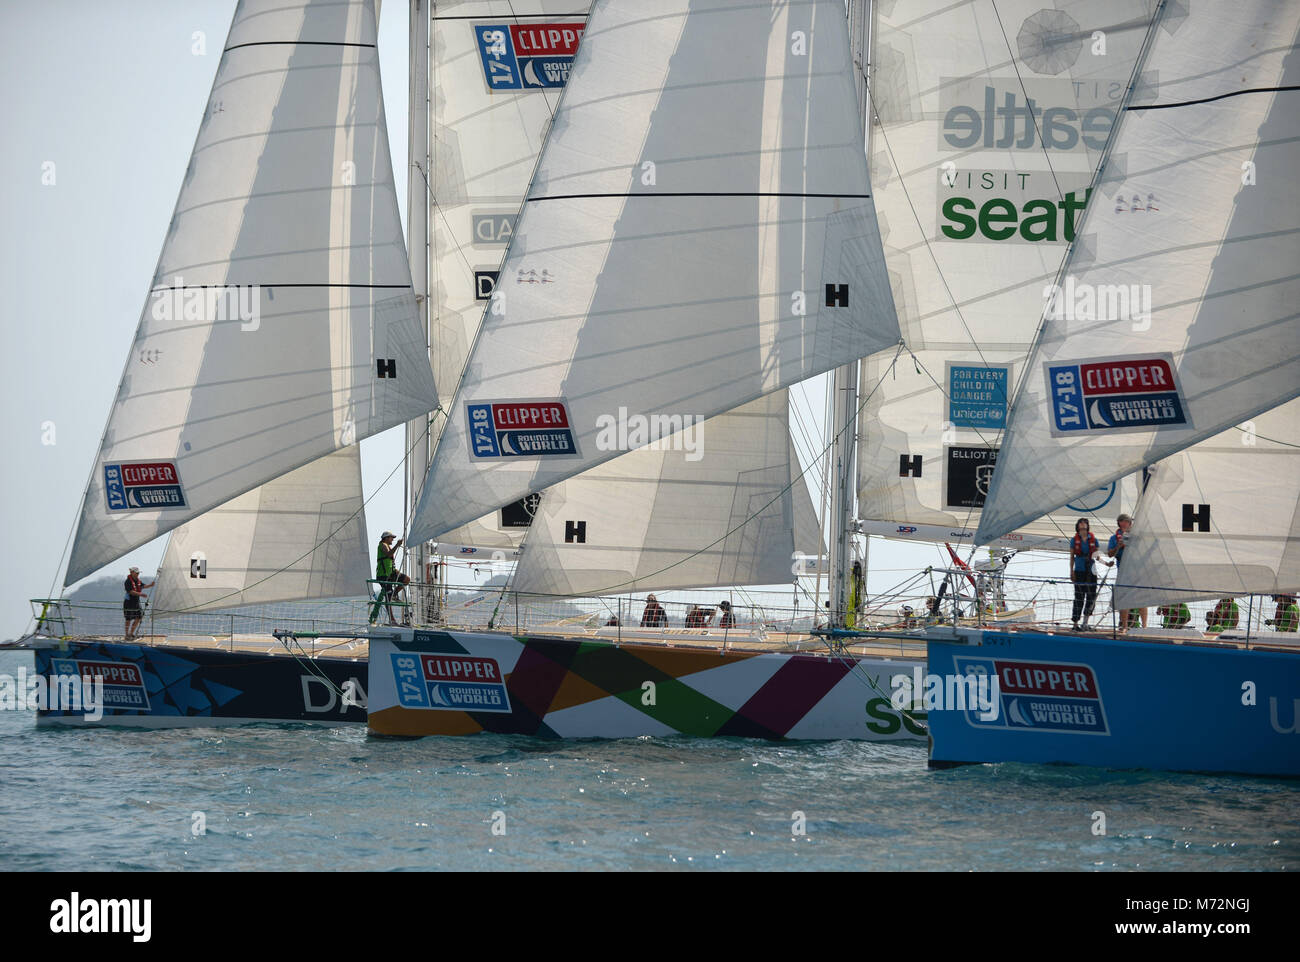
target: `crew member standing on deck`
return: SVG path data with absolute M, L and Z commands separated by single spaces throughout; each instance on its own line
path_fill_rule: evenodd
M 1126 545 L 1126 541 L 1132 526 L 1132 517 L 1126 513 L 1121 513 L 1117 519 L 1117 531 L 1109 538 L 1107 556 L 1113 558 L 1116 566 L 1116 584 L 1119 583 L 1121 564 Z M 1125 610 L 1120 613 L 1120 630 L 1124 631 L 1138 624 L 1145 629 L 1147 625 L 1147 608 Z
M 379 594 L 371 613 L 370 621 L 372 625 L 377 619 L 381 605 L 387 609 L 390 627 L 398 625 L 391 606 L 392 601 L 410 581 L 409 577 L 397 571 L 394 552 L 404 543 L 404 539 L 399 539 L 391 532 L 385 531 L 381 537 L 377 550 L 376 565 L 376 579 L 380 584 Z
M 153 587 L 156 583 L 143 584 L 139 576 L 140 569 L 134 566 L 129 569 L 129 573 L 124 583 L 125 596 L 123 605 L 124 615 L 124 634 L 125 640 L 133 640 L 136 636 L 142 619 L 144 595 L 145 590 Z
M 1071 541 L 1071 580 L 1074 584 L 1074 596 L 1071 619 L 1074 630 L 1087 630 L 1087 621 L 1092 615 L 1097 593 L 1097 579 L 1093 564 L 1093 558 L 1099 550 L 1097 539 L 1090 532 L 1089 521 L 1080 518 L 1076 523 L 1076 532 Z M 1083 625 L 1079 625 L 1081 612 Z
M 665 610 L 659 602 L 654 594 L 648 594 L 640 625 L 642 627 L 663 627 L 667 625 L 667 615 Z

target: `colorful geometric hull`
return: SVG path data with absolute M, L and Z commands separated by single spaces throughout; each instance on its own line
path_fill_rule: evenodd
M 1001 687 L 996 718 L 981 718 L 978 710 L 938 709 L 930 703 L 931 765 L 1010 761 L 1077 764 L 1116 769 L 1145 769 L 1300 776 L 1300 652 L 1244 650 L 1216 646 L 1023 633 L 963 631 L 959 640 L 928 640 L 928 675 L 996 674 Z
M 271 722 L 301 722 L 334 725 L 365 722 L 368 661 L 331 658 L 299 659 L 283 654 L 214 651 L 117 643 L 72 641 L 64 643 L 38 643 L 34 650 L 36 673 L 44 677 L 95 674 L 105 677 L 103 717 L 97 721 L 86 720 L 84 711 L 38 710 L 37 725 L 88 725 L 156 728 L 194 726 L 202 727 Z M 349 693 L 345 706 L 339 691 Z
M 828 656 L 824 654 L 744 652 L 546 637 L 515 637 L 502 633 L 407 631 L 396 640 L 371 639 L 370 731 L 391 736 L 462 735 L 483 731 L 555 738 L 617 738 L 653 735 L 733 736 L 772 739 L 860 739 L 880 741 L 920 741 L 925 729 L 889 705 L 891 676 L 910 673 L 919 660 Z

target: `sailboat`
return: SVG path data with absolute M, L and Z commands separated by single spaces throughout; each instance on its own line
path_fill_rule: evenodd
M 1049 296 L 1041 328 L 1013 403 L 975 541 L 986 542 L 1100 485 L 1152 464 L 1153 475 L 1135 510 L 1132 543 L 1116 576 L 1117 607 L 1246 594 L 1293 594 L 1300 580 L 1295 471 L 1291 469 L 1300 382 L 1300 323 L 1297 319 L 1296 136 L 1300 129 L 1300 6 L 1257 0 L 1210 12 L 1161 3 L 1137 24 L 1142 40 L 1130 83 L 1125 84 L 1092 186 L 1110 198 L 1088 206 Z M 1281 631 L 1252 635 L 1247 627 L 1214 639 L 1142 636 L 1109 638 L 973 631 L 930 637 L 928 655 L 931 675 L 983 673 L 1002 679 L 1002 712 L 995 721 L 960 712 L 931 711 L 932 763 L 1024 761 L 1277 775 L 1300 775 L 1300 652 Z M 1148 312 L 1082 309 L 1074 292 L 1138 293 Z
M 447 499 L 440 481 L 425 482 L 420 450 L 437 431 L 447 445 L 455 402 L 424 369 L 454 385 L 485 309 L 487 318 L 521 287 L 564 285 L 574 277 L 500 261 L 500 241 L 532 225 L 519 211 L 552 116 L 544 91 L 562 86 L 583 28 L 580 17 L 488 4 L 412 8 L 414 49 L 422 32 L 434 38 L 434 57 L 412 57 L 417 95 L 429 89 L 423 65 L 455 65 L 434 87 L 430 111 L 413 110 L 413 150 L 426 141 L 419 124 L 433 119 L 435 150 L 411 164 L 434 202 L 411 201 L 411 230 L 415 286 L 430 296 L 410 296 L 388 170 L 370 4 L 263 8 L 247 1 L 237 12 L 139 336 L 184 338 L 194 364 L 156 385 L 128 370 L 87 495 L 67 583 L 167 529 L 175 529 L 161 568 L 158 605 L 172 611 L 200 612 L 280 600 L 356 595 L 365 576 L 357 440 L 397 423 L 409 424 L 410 493 L 422 506 Z M 593 468 L 555 493 L 538 477 L 514 496 L 438 526 L 436 543 L 415 527 L 417 581 L 435 551 L 518 550 L 520 506 L 530 516 L 545 488 L 536 557 L 544 560 L 550 521 L 580 503 L 595 542 L 611 522 L 640 530 L 612 550 L 636 559 L 614 565 L 636 589 L 785 580 L 793 555 L 819 551 L 821 536 L 790 440 L 785 387 L 897 339 L 868 197 L 846 23 L 833 2 L 793 10 L 826 39 L 774 45 L 769 60 L 791 59 L 817 94 L 816 137 L 781 133 L 786 120 L 810 121 L 809 106 L 750 64 L 735 78 L 753 104 L 738 126 L 754 141 L 747 163 L 756 185 L 798 188 L 721 194 L 722 220 L 711 213 L 694 241 L 702 250 L 731 234 L 747 245 L 744 274 L 714 277 L 728 265 L 702 257 L 698 283 L 733 295 L 732 319 L 752 327 L 751 347 L 768 360 L 742 384 L 723 384 L 686 414 L 711 445 L 705 453 L 658 445 L 620 455 L 579 434 Z M 188 638 L 147 645 L 63 638 L 38 648 L 39 668 L 52 676 L 112 664 L 145 694 L 109 707 L 112 724 L 190 724 L 266 720 L 351 721 L 366 704 L 365 651 L 389 668 L 383 644 L 463 655 L 463 645 L 505 645 L 506 652 L 433 659 L 424 715 L 438 731 L 494 730 L 567 735 L 689 733 L 916 740 L 924 728 L 888 705 L 887 677 L 916 663 L 888 644 L 880 656 L 780 651 L 761 645 L 765 625 L 741 622 L 672 638 L 514 636 L 340 627 L 330 655 L 304 651 L 301 630 L 274 640 L 229 636 L 229 651 Z M 179 333 L 154 323 L 173 319 L 152 305 L 190 300 L 190 266 L 209 289 L 256 288 L 261 321 L 278 325 L 256 372 L 221 337 L 236 331 L 231 316 L 197 317 Z M 170 483 L 168 509 L 117 508 L 111 490 L 128 458 L 148 455 Z M 440 124 L 473 94 L 501 115 L 518 114 L 511 140 L 497 123 L 486 142 L 510 152 L 485 179 L 471 121 Z M 682 6 L 699 43 L 738 27 L 773 41 L 770 24 L 753 12 L 704 17 Z M 663 155 L 664 175 L 705 187 L 731 180 L 717 158 Z M 116 437 L 135 396 L 152 398 L 161 439 L 132 434 L 132 450 L 119 450 Z M 290 166 L 305 114 L 320 121 L 321 163 L 305 171 Z M 215 236 L 186 228 L 186 217 L 224 205 L 243 207 Z M 809 274 L 806 306 L 762 286 Z M 249 99 L 235 129 L 215 123 L 236 93 Z M 709 377 L 732 371 L 736 352 L 717 341 Z M 376 712 L 369 718 L 375 731 L 420 734 L 421 730 Z M 672 322 L 690 332 L 701 310 L 725 316 L 708 298 Z M 413 588 L 416 621 L 437 608 L 431 588 Z M 285 397 L 257 393 L 286 373 L 297 379 Z M 666 192 L 680 217 L 702 190 Z M 238 430 L 254 430 L 263 442 L 234 454 Z M 645 492 L 635 504 L 609 504 L 611 490 Z M 315 357 L 294 340 L 318 344 L 327 318 L 331 337 Z M 306 441 L 302 422 L 312 416 L 329 428 Z M 80 722 L 71 712 L 49 711 L 41 721 Z M 465 687 L 469 667 L 488 687 Z M 288 194 L 303 209 L 277 210 Z M 433 364 L 423 363 L 427 324 Z M 502 446 L 529 442 L 507 431 Z M 205 438 L 217 420 L 226 434 Z
M 489 532 L 484 510 L 518 504 L 540 492 L 531 523 L 519 536 L 513 597 L 568 596 L 789 580 L 792 555 L 819 553 L 821 537 L 790 441 L 785 388 L 898 341 L 869 194 L 860 109 L 843 4 L 819 1 L 767 6 L 679 2 L 655 7 L 608 1 L 592 9 L 534 170 L 512 185 L 518 218 L 493 281 L 448 371 L 460 380 L 444 401 L 447 418 L 414 512 L 410 537 L 462 550 Z M 890 678 L 919 664 L 894 643 L 883 654 L 768 650 L 750 643 L 755 624 L 669 630 L 636 609 L 586 638 L 415 629 L 371 641 L 370 731 L 385 735 L 461 734 L 486 730 L 563 737 L 678 734 L 915 740 L 924 735 L 923 719 L 890 706 Z M 495 23 L 457 16 L 476 4 L 434 13 L 435 60 L 479 59 L 485 76 L 434 84 L 447 114 L 485 115 L 495 107 L 494 78 L 528 88 L 519 53 L 541 29 L 563 35 L 564 23 L 537 24 L 547 10 L 516 6 Z M 654 417 L 697 428 L 704 450 L 694 451 L 680 429 L 623 441 L 630 419 Z M 476 146 L 450 150 L 433 168 L 456 189 L 471 182 Z M 765 55 L 720 63 L 711 53 L 739 39 Z M 463 230 L 439 266 L 465 278 Z M 459 210 L 431 213 L 453 229 Z

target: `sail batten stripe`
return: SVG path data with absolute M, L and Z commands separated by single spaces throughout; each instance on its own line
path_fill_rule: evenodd
M 1282 85 L 1280 86 L 1251 88 L 1193 100 L 1161 104 L 1141 105 L 1130 105 L 1124 108 L 1128 111 L 1140 111 L 1175 108 L 1207 103 L 1238 96 L 1257 93 L 1276 93 L 1288 91 L 1300 90 L 1300 85 Z
M 376 49 L 377 44 L 331 41 L 280 40 L 282 41 L 256 41 L 243 43 L 230 46 L 223 49 L 223 53 L 250 47 L 273 45 L 308 46 L 325 46 L 356 47 Z
M 798 192 L 721 192 L 711 191 L 689 192 L 668 192 L 621 192 L 550 195 L 526 198 L 529 203 L 551 200 L 651 197 L 778 197 L 835 199 L 839 198 L 858 199 L 868 199 L 872 196 L 868 193 L 820 193 Z

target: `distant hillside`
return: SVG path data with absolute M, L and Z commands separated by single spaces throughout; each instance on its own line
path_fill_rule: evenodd
M 126 574 L 120 576 L 114 575 L 105 576 L 82 585 L 68 595 L 69 600 L 76 602 L 122 602 L 124 595 L 123 584 Z M 147 584 L 155 580 L 155 576 L 142 574 L 141 579 Z

